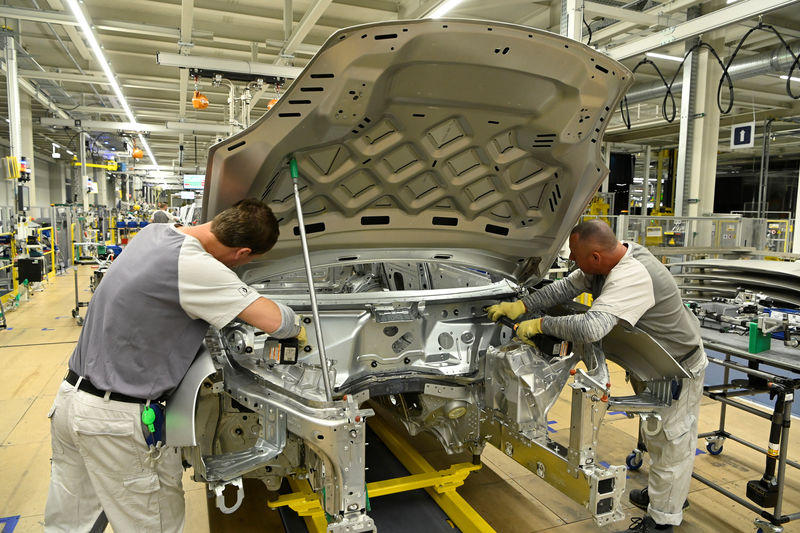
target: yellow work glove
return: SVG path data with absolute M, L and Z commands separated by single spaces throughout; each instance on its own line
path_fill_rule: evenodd
M 306 330 L 304 326 L 301 326 L 300 330 L 296 338 L 297 338 L 298 342 L 298 348 L 301 349 L 305 346 L 306 346 L 308 342 Z
M 496 322 L 500 317 L 505 316 L 513 320 L 524 314 L 527 310 L 521 299 L 513 302 L 503 302 L 491 306 L 487 308 L 487 314 L 489 319 Z
M 519 324 L 516 330 L 516 335 L 524 342 L 528 344 L 533 345 L 532 339 L 535 335 L 542 334 L 541 324 L 542 322 L 542 317 L 530 320 L 524 321 Z

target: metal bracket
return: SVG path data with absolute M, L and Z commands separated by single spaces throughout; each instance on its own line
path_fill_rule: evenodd
M 377 323 L 396 322 L 404 322 L 413 321 L 423 316 L 426 305 L 424 301 L 407 304 L 381 305 L 372 306 L 372 312 Z
M 209 489 L 215 493 L 216 497 L 216 506 L 223 514 L 230 514 L 236 511 L 240 506 L 244 498 L 244 491 L 241 477 L 240 477 L 228 482 L 217 482 L 209 483 Z M 237 499 L 234 505 L 230 507 L 225 505 L 224 490 L 227 485 L 234 485 L 237 489 Z
M 282 452 L 285 445 L 285 425 L 282 434 L 278 434 L 278 441 L 277 445 L 268 442 L 262 438 L 258 439 L 255 445 L 247 450 L 203 457 L 206 468 L 207 478 L 211 482 L 228 480 L 242 475 L 270 462 L 274 458 Z

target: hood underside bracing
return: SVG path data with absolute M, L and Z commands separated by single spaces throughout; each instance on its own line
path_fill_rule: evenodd
M 250 128 L 214 146 L 209 154 L 203 216 L 205 221 L 244 197 L 260 197 L 272 207 L 281 224 L 281 237 L 275 249 L 239 272 L 246 281 L 259 281 L 274 272 L 274 266 L 299 253 L 299 238 L 288 162 L 293 156 L 299 163 L 301 196 L 311 253 L 328 253 L 327 261 L 341 261 L 334 251 L 347 251 L 347 259 L 380 259 L 381 251 L 415 250 L 414 259 L 445 260 L 482 267 L 520 282 L 540 279 L 607 172 L 600 156 L 600 140 L 610 115 L 632 80 L 630 72 L 618 63 L 574 40 L 521 26 L 482 21 L 429 19 L 372 24 L 336 31 L 272 109 Z

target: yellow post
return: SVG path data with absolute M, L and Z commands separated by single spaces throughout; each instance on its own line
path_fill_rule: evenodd
M 75 253 L 75 241 L 74 237 L 75 223 L 72 223 L 70 229 L 70 261 L 73 266 L 75 265 L 75 261 L 74 257 Z
M 43 255 L 50 255 L 51 261 L 51 271 L 47 275 L 48 279 L 54 279 L 56 275 L 55 260 L 55 243 L 54 236 L 55 234 L 53 226 L 47 227 L 37 228 L 37 232 L 39 236 L 39 242 L 43 241 L 42 240 L 42 235 L 43 231 L 50 230 L 51 236 L 50 252 L 44 253 L 43 250 Z
M 5 306 L 10 301 L 14 299 L 19 286 L 19 283 L 17 277 L 17 270 L 14 266 L 14 261 L 17 254 L 15 240 L 13 232 L 0 234 L 0 236 L 9 236 L 10 240 L 9 249 L 10 264 L 0 268 L 0 270 L 4 270 L 8 269 L 11 271 L 12 283 L 12 291 L 2 296 L 2 302 Z

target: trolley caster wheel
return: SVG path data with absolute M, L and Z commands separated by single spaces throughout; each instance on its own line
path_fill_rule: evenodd
M 716 456 L 722 453 L 724 444 L 725 438 L 721 436 L 714 436 L 710 437 L 706 437 L 707 444 L 706 449 L 711 456 Z
M 713 456 L 716 456 L 722 453 L 723 449 L 723 444 L 720 442 L 709 442 L 706 447 L 709 454 Z
M 77 309 L 73 309 L 71 312 L 71 314 L 73 318 L 77 318 L 79 315 L 78 316 L 78 311 Z
M 642 451 L 636 450 L 629 454 L 626 458 L 626 465 L 629 470 L 639 470 L 643 463 Z
M 84 322 L 83 318 L 79 316 L 77 318 L 76 316 L 76 321 L 77 325 L 82 326 Z

